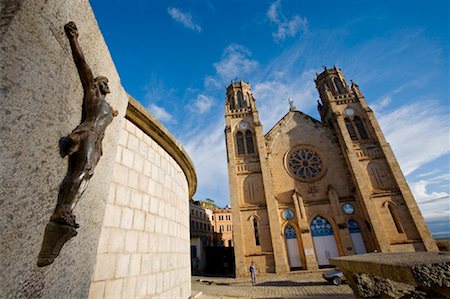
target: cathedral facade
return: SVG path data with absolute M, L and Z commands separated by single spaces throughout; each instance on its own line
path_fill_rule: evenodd
M 436 245 L 428 229 L 390 146 L 386 141 L 373 112 L 355 82 L 348 85 L 340 69 L 334 67 L 323 71 L 315 81 L 321 100 L 318 104 L 321 122 L 295 109 L 292 104 L 289 111 L 268 133 L 264 134 L 250 85 L 242 81 L 231 83 L 226 89 L 225 113 L 226 125 L 225 129 L 235 252 L 236 277 L 248 275 L 249 264 L 253 261 L 260 273 L 283 273 L 303 269 L 312 270 L 329 265 L 329 258 L 375 251 L 388 252 L 437 251 Z

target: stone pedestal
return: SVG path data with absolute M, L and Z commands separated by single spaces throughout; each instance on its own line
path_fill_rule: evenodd
M 355 295 L 360 298 L 376 297 L 391 298 L 450 298 L 450 253 L 442 252 L 414 252 L 412 253 L 374 253 L 350 256 L 331 259 L 330 262 L 340 268 L 343 272 L 347 280 Z

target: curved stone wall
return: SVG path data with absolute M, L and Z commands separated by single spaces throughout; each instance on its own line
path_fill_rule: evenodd
M 189 227 L 189 195 L 195 193 L 195 171 L 189 158 L 168 131 L 136 101 L 130 97 L 127 113 L 127 119 L 123 127 L 116 156 L 116 161 L 98 248 L 97 260 L 89 296 L 91 298 L 128 298 L 141 297 L 186 298 L 190 297 L 190 250 Z

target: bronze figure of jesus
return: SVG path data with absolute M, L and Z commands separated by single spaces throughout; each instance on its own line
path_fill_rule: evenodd
M 61 139 L 60 144 L 62 157 L 69 156 L 68 171 L 60 187 L 56 209 L 47 225 L 41 251 L 39 255 L 38 266 L 50 265 L 58 254 L 64 243 L 77 234 L 75 229 L 79 227 L 75 220 L 73 210 L 76 204 L 86 189 L 89 181 L 102 154 L 102 142 L 106 128 L 118 113 L 105 100 L 106 95 L 110 92 L 107 78 L 102 76 L 94 78 L 91 70 L 86 62 L 78 41 L 78 30 L 74 22 L 69 22 L 64 28 L 70 44 L 74 61 L 77 68 L 84 92 L 81 122 L 68 136 Z

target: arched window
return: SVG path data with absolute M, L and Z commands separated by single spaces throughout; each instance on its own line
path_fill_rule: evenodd
M 356 132 L 351 121 L 349 120 L 351 119 L 346 118 L 345 120 L 345 124 L 349 133 L 350 136 L 352 140 L 357 140 L 358 138 L 356 134 Z
M 255 243 L 256 245 L 260 245 L 259 233 L 257 219 L 255 218 L 253 218 L 254 233 L 255 239 Z
M 285 231 L 285 238 L 288 239 L 295 239 L 297 238 L 295 230 L 289 223 L 287 226 L 286 224 Z
M 230 110 L 233 110 L 234 108 L 234 100 L 235 99 L 231 98 L 229 100 L 229 106 Z
M 368 139 L 368 135 L 366 130 L 365 129 L 364 125 L 361 119 L 357 116 L 355 116 L 354 119 L 355 126 L 357 127 L 359 134 L 362 139 Z
M 311 222 L 310 228 L 311 228 L 312 235 L 313 237 L 326 236 L 333 235 L 333 229 L 331 225 L 328 220 L 323 217 L 318 215 Z
M 394 222 L 398 233 L 403 233 L 404 231 L 397 213 L 395 208 L 395 204 L 391 202 L 388 202 L 387 205 Z
M 335 85 L 338 92 L 341 93 L 345 93 L 346 91 L 340 79 L 336 77 L 332 79 L 334 80 L 333 81 Z
M 238 91 L 237 94 L 237 104 L 239 108 L 241 108 L 245 107 L 245 101 L 244 101 L 242 92 Z
M 253 135 L 251 131 L 247 130 L 245 133 L 245 137 L 247 149 L 247 153 L 252 153 L 256 152 L 254 150 Z
M 237 149 L 238 155 L 246 154 L 245 153 L 244 138 L 243 133 L 239 131 L 238 133 L 237 131 L 236 137 Z

